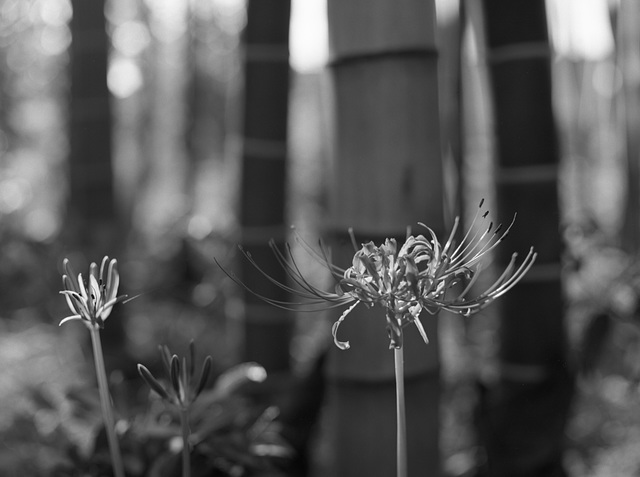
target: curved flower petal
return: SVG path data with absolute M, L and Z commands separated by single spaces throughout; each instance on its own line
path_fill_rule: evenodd
M 117 263 L 116 259 L 112 259 L 109 264 L 106 280 L 107 295 L 106 300 L 109 301 L 113 300 L 117 296 L 117 292 L 119 287 L 119 274 L 117 268 Z
M 74 314 L 80 313 L 70 296 L 69 293 L 63 293 L 70 309 Z M 72 288 L 73 285 L 71 280 L 65 275 L 63 275 L 63 286 L 67 289 L 66 291 L 75 293 Z
M 421 336 L 426 344 L 429 344 L 429 340 L 425 330 L 418 316 L 417 315 L 413 315 L 413 322 L 416 326 Z
M 103 301 L 102 298 L 103 298 L 98 280 L 92 272 L 89 277 L 89 286 L 88 291 L 91 302 L 98 305 Z
M 334 340 L 334 342 L 339 349 L 344 350 L 349 349 L 350 347 L 349 341 L 342 341 L 338 340 L 337 336 L 337 332 L 340 325 L 345 319 L 348 314 L 359 304 L 359 301 L 354 302 L 349 308 L 344 311 L 340 317 L 332 326 L 332 333 Z
M 68 259 L 66 257 L 63 261 L 63 268 L 64 272 L 65 272 L 63 276 L 66 276 L 69 282 L 68 284 L 64 284 L 65 288 L 69 289 L 78 293 L 80 290 L 76 279 L 77 275 L 74 271 Z
M 85 299 L 87 298 L 87 294 L 85 285 L 82 273 L 77 274 L 78 291 L 79 295 L 80 295 Z
M 96 263 L 92 262 L 90 265 L 89 269 L 89 273 L 90 277 L 93 277 L 96 281 L 96 283 L 99 279 L 99 269 Z
M 104 256 L 101 262 L 99 272 L 99 278 L 103 285 L 104 283 L 105 285 L 104 277 L 105 279 L 105 274 L 106 266 L 109 260 L 109 256 Z
M 69 321 L 76 320 L 82 320 L 82 319 L 81 315 L 75 314 L 77 315 L 72 315 L 65 318 L 60 321 L 59 326 Z

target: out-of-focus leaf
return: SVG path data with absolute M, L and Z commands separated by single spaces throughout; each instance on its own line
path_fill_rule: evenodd
M 262 382 L 266 379 L 267 375 L 266 370 L 260 364 L 250 362 L 237 365 L 231 368 L 218 377 L 215 384 L 212 397 L 218 399 L 222 399 L 227 397 L 239 389 L 244 384 L 251 382 L 257 383 Z
M 66 391 L 65 397 L 72 405 L 72 414 L 76 417 L 82 419 L 98 416 L 100 412 L 100 408 L 99 395 L 96 389 L 85 387 L 72 387 Z
M 40 409 L 50 410 L 52 411 L 57 409 L 57 406 L 50 395 L 48 395 L 44 387 L 40 385 L 41 386 L 32 386 L 28 388 L 27 393 L 28 397 L 32 400 L 35 406 Z

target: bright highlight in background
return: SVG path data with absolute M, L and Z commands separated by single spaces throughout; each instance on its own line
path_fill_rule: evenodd
M 290 32 L 290 62 L 293 69 L 298 72 L 303 73 L 316 72 L 325 66 L 328 56 L 328 29 L 326 7 L 326 0 L 292 0 Z
M 610 22 L 608 0 L 547 0 L 547 8 L 549 19 L 551 35 L 556 52 L 560 55 L 574 58 L 595 61 L 602 60 L 612 54 L 614 50 L 614 40 Z

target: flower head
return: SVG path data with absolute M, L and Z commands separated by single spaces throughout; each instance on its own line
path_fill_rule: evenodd
M 127 299 L 127 295 L 117 295 L 119 283 L 119 277 L 116 258 L 109 261 L 109 257 L 105 256 L 99 268 L 95 262 L 91 263 L 87 280 L 80 274 L 75 275 L 67 258 L 64 259 L 63 264 L 64 273 L 62 277 L 64 290 L 60 291 L 65 297 L 72 314 L 61 321 L 59 325 L 72 320 L 82 320 L 89 328 L 104 328 L 104 322 L 110 314 L 114 305 Z
M 494 229 L 493 222 L 478 230 L 475 223 L 486 220 L 488 212 L 481 213 L 482 201 L 470 227 L 458 244 L 455 239 L 460 220 L 456 218 L 446 243 L 442 244 L 432 229 L 420 223 L 427 233 L 414 236 L 409 234 L 400 248 L 395 239 L 388 239 L 377 247 L 373 242 L 363 243 L 359 249 L 354 243 L 355 253 L 350 267 L 344 270 L 332 264 L 325 249 L 318 252 L 300 239 L 301 245 L 330 271 L 336 280 L 335 292 L 326 292 L 309 283 L 296 264 L 288 243 L 284 253 L 272 243 L 272 247 L 279 261 L 297 287 L 291 287 L 272 278 L 255 263 L 248 252 L 244 254 L 269 280 L 286 290 L 305 299 L 305 303 L 292 303 L 275 300 L 259 295 L 263 300 L 280 307 L 291 308 L 297 305 L 323 304 L 325 308 L 350 305 L 334 324 L 332 330 L 335 343 L 340 349 L 348 349 L 349 343 L 337 339 L 338 328 L 355 306 L 362 302 L 365 306 L 380 305 L 385 311 L 391 348 L 402 348 L 402 329 L 409 324 L 415 324 L 425 341 L 427 337 L 419 318 L 423 309 L 432 314 L 444 310 L 468 316 L 480 310 L 512 288 L 526 274 L 537 257 L 532 248 L 520 265 L 516 266 L 517 254 L 513 254 L 511 260 L 497 280 L 483 292 L 473 297 L 468 296 L 482 269 L 484 259 L 508 234 L 513 222 L 505 229 L 500 225 Z M 235 281 L 242 284 L 238 279 L 230 275 Z
M 168 388 L 161 384 L 145 366 L 141 364 L 137 366 L 139 374 L 150 387 L 165 401 L 182 409 L 187 409 L 193 403 L 203 390 L 211 373 L 212 359 L 210 355 L 206 356 L 196 385 L 192 386 L 195 370 L 195 346 L 192 340 L 189 345 L 189 353 L 187 357 L 179 357 L 171 353 L 167 345 L 159 346 L 161 356 L 170 384 Z
M 386 239 L 384 244 L 376 247 L 373 242 L 365 243 L 355 254 L 352 261 L 352 266 L 345 270 L 337 286 L 337 291 L 353 299 L 355 304 L 362 303 L 368 306 L 379 305 L 385 309 L 388 329 L 392 347 L 397 347 L 401 345 L 402 328 L 411 322 L 415 323 L 423 338 L 427 342 L 427 336 L 418 318 L 423 308 L 420 298 L 421 284 L 419 265 L 424 257 L 424 244 L 421 236 L 417 238 L 410 236 L 398 251 L 396 239 Z M 351 309 L 350 309 L 334 324 L 333 331 L 335 339 L 338 327 Z M 341 342 L 336 339 L 336 344 L 341 348 L 348 348 L 348 342 Z

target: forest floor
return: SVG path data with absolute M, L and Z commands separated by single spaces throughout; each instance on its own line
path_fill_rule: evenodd
M 60 329 L 56 323 L 44 324 L 40 318 L 26 309 L 13 320 L 0 320 L 0 437 L 0 468 L 15 459 L 47 462 L 53 459 L 46 448 L 38 449 L 37 441 L 27 446 L 22 435 L 19 446 L 12 439 L 17 436 L 6 433 L 17 416 L 32 415 L 40 436 L 46 436 L 64 419 L 64 415 L 57 415 L 39 401 L 34 390 L 46 388 L 46 395 L 55 401 L 61 400 L 66 388 L 80 385 L 90 377 L 86 351 L 81 344 L 84 327 L 66 325 Z M 606 347 L 601 365 L 588 377 L 579 378 L 570 423 L 567 429 L 566 467 L 571 477 L 640 476 L 640 388 L 635 372 L 630 372 L 629 363 L 640 362 L 638 341 L 625 325 L 615 326 Z M 459 477 L 472 475 L 477 453 L 472 417 L 477 398 L 474 385 L 476 375 L 469 365 L 470 359 L 468 349 L 461 344 L 463 331 L 460 320 L 441 320 L 440 340 L 442 345 L 444 393 L 442 401 L 442 424 L 441 443 L 443 467 L 446 477 Z M 171 339 L 177 341 L 190 334 L 204 337 L 223 362 L 228 359 L 224 334 L 228 332 L 220 320 L 206 321 L 203 316 L 175 303 L 170 306 L 159 305 L 136 319 L 129 331 L 134 342 L 146 342 L 150 350 L 139 349 L 140 357 L 152 352 L 150 343 Z M 317 339 L 326 339 L 326 331 L 314 326 L 302 330 L 296 345 L 302 351 Z M 312 477 L 323 477 L 323 461 L 328 451 L 320 430 L 314 458 L 317 464 Z

